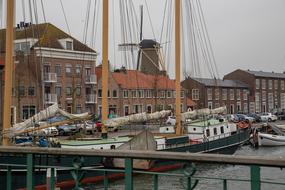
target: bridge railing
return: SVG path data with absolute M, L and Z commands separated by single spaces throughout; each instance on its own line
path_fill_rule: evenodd
M 133 178 L 135 174 L 153 175 L 152 188 L 159 189 L 159 176 L 169 176 L 184 179 L 184 189 L 193 189 L 198 185 L 200 181 L 207 179 L 220 181 L 224 190 L 229 188 L 228 182 L 234 182 L 241 181 L 249 183 L 252 190 L 260 190 L 263 184 L 281 185 L 285 187 L 285 183 L 271 180 L 262 180 L 260 171 L 262 167 L 285 168 L 285 161 L 284 157 L 273 157 L 271 158 L 256 156 L 223 155 L 205 154 L 177 153 L 173 152 L 122 150 L 98 150 L 76 149 L 44 148 L 12 147 L 2 146 L 0 149 L 0 157 L 1 161 L 0 166 L 1 177 L 5 177 L 6 184 L 5 187 L 9 190 L 13 189 L 13 175 L 18 175 L 17 173 L 21 171 L 25 173 L 24 177 L 25 185 L 23 187 L 29 190 L 36 189 L 52 189 L 64 187 L 69 181 L 69 188 L 80 189 L 81 183 L 98 183 L 98 179 L 93 181 L 89 178 L 84 178 L 84 172 L 89 173 L 96 172 L 96 175 L 101 174 L 104 188 L 108 190 L 110 178 L 115 178 L 117 174 L 122 174 L 125 178 L 125 189 L 130 190 L 134 189 Z M 235 178 L 215 176 L 199 176 L 195 174 L 197 167 L 200 163 L 204 163 L 230 165 L 242 165 L 250 167 L 250 176 L 247 178 Z M 159 160 L 160 164 L 164 162 L 170 162 L 174 165 L 184 163 L 188 167 L 183 167 L 182 172 L 176 173 L 159 172 L 164 170 L 153 169 L 147 170 L 140 170 L 134 169 L 133 164 L 137 159 L 150 160 Z M 124 159 L 124 163 L 125 167 L 121 169 L 112 168 L 108 168 L 98 165 L 89 165 L 84 160 L 89 158 L 93 159 L 104 158 L 119 158 Z M 61 159 L 70 158 L 74 159 L 72 165 L 55 165 L 52 163 L 38 164 L 39 159 L 48 158 Z M 43 172 L 49 173 L 46 182 L 42 185 L 35 186 L 36 173 Z M 70 180 L 60 182 L 56 182 L 56 172 L 59 178 L 59 171 L 66 171 L 70 172 Z M 16 158 L 24 158 L 24 162 L 17 162 Z M 174 168 L 168 167 L 164 166 L 165 170 Z M 11 159 L 1 159 L 1 157 L 9 158 Z

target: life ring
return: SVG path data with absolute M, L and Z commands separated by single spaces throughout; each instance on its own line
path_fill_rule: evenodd
M 237 124 L 238 128 L 245 129 L 245 128 L 249 128 L 250 127 L 249 123 L 242 121 Z

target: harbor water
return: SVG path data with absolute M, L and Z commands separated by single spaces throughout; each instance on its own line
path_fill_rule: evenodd
M 197 171 L 195 175 L 201 177 L 219 178 L 248 180 L 250 177 L 250 167 L 246 166 L 222 165 L 200 164 L 197 167 Z M 242 146 L 236 151 L 235 155 L 249 155 L 269 157 L 271 156 L 276 157 L 285 156 L 285 147 L 262 147 L 255 149 L 250 146 Z M 163 176 L 159 176 L 159 190 L 180 190 L 185 189 L 186 180 L 178 177 Z M 285 169 L 275 168 L 261 167 L 261 180 L 264 181 L 277 182 L 284 183 L 285 175 Z M 153 180 L 152 176 L 148 175 L 139 175 L 134 177 L 134 190 L 148 190 L 153 189 Z M 223 189 L 223 180 L 200 179 L 198 184 L 195 190 L 212 190 Z M 228 189 L 233 190 L 238 190 L 242 189 L 245 190 L 250 189 L 250 182 L 240 181 L 234 181 L 228 180 L 227 185 Z M 273 184 L 261 183 L 261 190 L 284 190 L 285 186 Z M 113 190 L 124 190 L 124 180 L 119 180 L 111 183 L 108 189 Z M 104 189 L 103 185 L 90 186 L 85 189 Z M 174 173 L 183 173 L 182 169 L 175 171 L 171 171 Z

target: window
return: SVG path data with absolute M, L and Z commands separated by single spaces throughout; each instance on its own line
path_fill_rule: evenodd
M 247 90 L 243 90 L 243 100 L 248 100 L 248 91 Z
M 219 108 L 220 106 L 220 104 L 219 103 L 215 103 L 215 108 Z
M 76 95 L 79 96 L 81 95 L 81 88 L 82 87 L 78 86 L 76 88 Z
M 129 94 L 128 96 L 128 90 L 123 90 L 123 96 L 124 98 L 128 98 Z
M 77 63 L 75 71 L 77 75 L 80 75 L 81 71 L 81 65 L 78 65 Z
M 236 92 L 236 96 L 237 100 L 240 100 L 241 98 L 240 93 L 241 95 L 241 93 L 240 89 L 237 89 Z
M 61 66 L 60 65 L 56 65 L 55 68 L 55 72 L 57 75 L 58 76 L 62 75 L 61 74 Z
M 110 98 L 110 90 L 108 90 L 107 95 L 108 98 Z
M 73 43 L 69 41 L 67 41 L 66 44 L 66 49 L 69 50 L 73 50 Z
M 246 103 L 244 103 L 244 108 L 243 106 L 244 110 L 244 113 L 248 113 L 248 104 Z
M 61 86 L 56 86 L 55 89 L 55 91 L 58 97 L 61 96 L 61 88 L 62 90 Z
M 20 42 L 18 43 L 14 43 L 14 51 L 16 52 L 20 51 L 25 53 L 29 53 L 30 51 L 30 42 Z
M 18 92 L 19 90 L 19 96 L 25 96 L 25 87 L 23 86 L 19 86 Z
M 219 95 L 220 97 L 219 89 L 217 87 L 215 90 L 215 100 L 219 100 L 220 99 Z
M 81 109 L 81 105 L 77 105 L 76 109 L 76 113 L 79 114 L 82 112 Z
M 206 129 L 206 136 L 209 137 L 210 135 L 210 130 L 208 129 Z
M 237 112 L 240 112 L 241 110 L 241 102 L 237 102 Z
M 266 101 L 266 91 L 262 91 L 262 101 Z
M 136 90 L 132 90 L 131 92 L 132 96 L 132 98 L 136 98 L 137 96 L 137 91 Z M 138 113 L 137 111 L 136 113 Z
M 234 100 L 234 89 L 230 89 L 230 100 Z
M 117 98 L 118 97 L 117 94 L 117 90 L 113 90 L 112 95 L 113 98 Z
M 227 100 L 227 89 L 222 89 L 222 98 L 223 100 Z
M 22 111 L 22 119 L 25 120 L 33 116 L 34 114 L 35 116 L 36 111 L 36 107 L 32 105 L 33 106 L 23 106 Z
M 102 98 L 102 89 L 98 89 L 98 97 L 101 98 Z
M 139 98 L 143 98 L 144 96 L 144 90 L 138 90 L 138 96 Z
M 256 84 L 256 89 L 260 89 L 260 79 L 256 79 L 256 83 L 255 86 Z
M 142 113 L 143 109 L 142 110 L 143 106 L 141 105 L 133 105 L 133 113 Z
M 278 80 L 274 80 L 274 89 L 277 90 L 278 88 Z
M 71 74 L 72 72 L 72 65 L 70 64 L 66 64 L 65 67 L 66 74 Z
M 268 80 L 268 88 L 271 89 L 272 89 L 272 80 Z
M 280 86 L 281 90 L 284 90 L 284 80 L 283 80 L 280 82 Z
M 124 114 L 125 116 L 129 115 L 129 106 L 128 105 L 124 105 Z
M 266 89 L 266 80 L 264 79 L 262 79 L 262 89 Z
M 213 128 L 214 135 L 217 135 L 217 128 Z
M 192 100 L 199 100 L 199 89 L 192 89 Z
M 35 96 L 35 87 L 29 87 L 28 90 L 28 95 L 31 96 Z
M 50 65 L 45 64 L 43 68 L 44 75 L 45 74 L 50 73 Z
M 281 109 L 285 109 L 285 93 L 281 93 L 280 96 L 281 105 Z
M 257 92 L 255 94 L 255 109 L 257 113 L 260 113 L 260 94 L 261 93 Z
M 160 91 L 160 98 L 165 98 L 165 91 L 161 90 L 163 91 Z
M 181 98 L 184 98 L 184 91 L 182 91 L 180 92 Z
M 270 112 L 274 107 L 273 97 L 273 93 L 268 93 L 268 106 Z
M 72 88 L 70 87 L 66 87 L 66 95 L 69 96 L 72 94 Z
M 220 128 L 221 134 L 225 133 L 224 132 L 224 127 L 222 125 Z
M 152 98 L 152 91 L 150 90 L 146 90 L 146 98 Z
M 208 108 L 211 109 L 213 108 L 212 103 L 213 102 L 208 102 Z
M 167 93 L 167 98 L 172 98 L 172 91 L 168 90 Z
M 207 94 L 208 100 L 212 100 L 212 89 L 210 88 L 207 89 Z

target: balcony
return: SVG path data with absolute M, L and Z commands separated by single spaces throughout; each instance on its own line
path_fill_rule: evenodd
M 87 76 L 86 77 L 85 84 L 96 84 L 96 75 L 89 75 Z
M 57 81 L 57 74 L 55 73 L 45 73 L 44 76 L 44 82 L 49 83 L 56 83 Z
M 94 94 L 87 94 L 86 97 L 86 104 L 95 104 L 96 102 L 96 95 Z
M 45 94 L 45 104 L 52 104 L 57 103 L 57 94 Z

